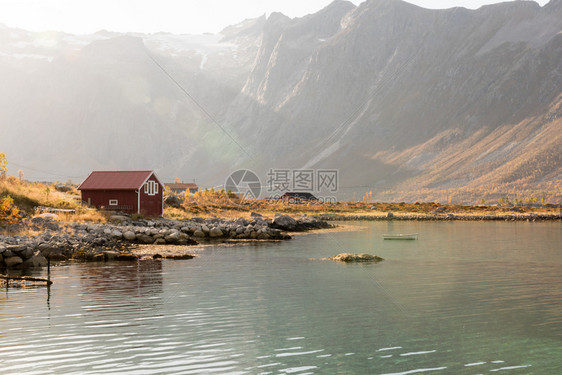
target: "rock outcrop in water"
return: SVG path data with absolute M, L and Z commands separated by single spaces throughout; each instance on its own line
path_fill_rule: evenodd
M 372 262 L 376 263 L 382 261 L 384 259 L 374 255 L 363 253 L 359 254 L 345 253 L 341 253 L 337 255 L 327 259 L 346 263 L 353 262 Z

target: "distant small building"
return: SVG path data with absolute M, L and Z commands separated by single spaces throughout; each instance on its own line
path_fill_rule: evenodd
M 306 192 L 286 192 L 279 198 L 283 200 L 300 201 L 318 201 L 318 197 L 317 199 L 313 194 Z
M 182 183 L 165 183 L 165 187 L 170 189 L 173 193 L 179 194 L 187 191 L 191 194 L 193 194 L 199 190 L 197 185 L 194 183 L 186 183 L 180 182 Z
M 118 211 L 132 214 L 136 213 L 154 217 L 161 216 L 163 212 L 163 194 L 164 186 L 158 179 L 153 171 L 93 171 L 82 183 L 78 188 L 81 193 L 81 199 L 89 205 L 102 209 Z

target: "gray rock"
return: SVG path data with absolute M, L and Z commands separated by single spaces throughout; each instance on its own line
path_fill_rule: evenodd
M 219 228 L 217 227 L 213 227 L 209 232 L 209 236 L 213 238 L 221 237 L 224 235 L 223 231 Z
M 112 237 L 117 238 L 122 238 L 123 234 L 118 230 L 113 230 L 111 233 Z
M 4 262 L 7 268 L 11 268 L 21 264 L 23 263 L 23 259 L 21 257 L 17 256 L 10 256 L 12 257 L 8 257 L 4 258 Z
M 271 225 L 273 228 L 280 229 L 288 231 L 295 230 L 297 227 L 297 221 L 291 217 L 287 215 L 283 215 L 279 214 L 281 215 L 276 215 Z
M 128 241 L 134 241 L 136 239 L 136 235 L 134 231 L 128 230 L 123 233 L 123 238 Z
M 167 243 L 177 243 L 180 239 L 180 232 L 176 231 L 177 230 L 173 230 L 169 232 L 164 238 Z
M 45 221 L 46 220 L 42 217 L 39 216 L 31 218 L 31 223 L 38 225 L 42 225 Z
M 38 216 L 38 217 L 45 220 L 45 221 L 52 220 L 57 220 L 59 216 L 53 213 L 43 213 L 39 215 Z
M 34 256 L 35 251 L 31 246 L 27 246 L 25 250 L 21 252 L 21 257 L 24 259 L 28 259 Z
M 35 268 L 42 267 L 46 267 L 47 265 L 47 259 L 42 255 L 40 251 L 36 251 L 32 256 L 23 263 L 24 267 L 31 267 Z
M 120 223 L 127 222 L 131 220 L 129 217 L 122 215 L 113 215 L 109 217 L 109 221 L 111 222 Z
M 383 259 L 377 256 L 369 254 L 356 254 L 346 253 L 342 253 L 328 259 L 336 261 L 345 262 L 379 262 L 383 260 Z
M 267 233 L 263 232 L 259 232 L 257 236 L 257 239 L 261 239 L 266 240 L 264 239 L 269 239 L 272 237 Z
M 138 241 L 145 244 L 150 244 L 154 242 L 154 239 L 150 236 L 146 234 L 142 233 L 136 236 Z
M 61 184 L 55 184 L 54 187 L 56 191 L 63 192 L 68 192 L 72 190 L 72 186 Z
M 249 224 L 249 222 L 245 219 L 243 218 L 239 218 L 233 223 L 237 226 L 245 226 Z
M 177 208 L 181 207 L 181 201 L 177 196 L 173 195 L 169 195 L 164 199 L 164 203 L 169 206 L 172 207 Z
M 6 248 L 6 250 L 11 252 L 11 254 L 18 255 L 20 254 L 27 249 L 27 245 L 23 244 L 18 244 L 20 245 L 8 245 Z
M 103 238 L 95 238 L 92 243 L 96 246 L 102 246 L 108 242 L 108 240 L 107 239 L 102 237 Z
M 205 232 L 201 231 L 203 230 L 198 229 L 196 231 L 195 229 L 193 236 L 199 238 L 205 237 Z

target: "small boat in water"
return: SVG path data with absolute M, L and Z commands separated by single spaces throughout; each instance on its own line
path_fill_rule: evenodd
M 417 240 L 418 236 L 417 232 L 412 234 L 384 234 L 383 236 L 384 240 Z

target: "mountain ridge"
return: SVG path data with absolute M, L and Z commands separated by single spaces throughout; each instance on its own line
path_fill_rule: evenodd
M 343 0 L 337 0 L 318 12 L 295 20 L 278 13 L 251 19 L 224 29 L 220 37 L 126 34 L 97 34 L 80 41 L 77 36 L 56 35 L 33 50 L 38 35 L 0 28 L 0 77 L 10 84 L 0 91 L 6 107 L 1 111 L 0 146 L 19 165 L 74 176 L 86 175 L 92 169 L 154 169 L 166 179 L 196 177 L 203 186 L 220 186 L 229 173 L 239 168 L 249 168 L 264 177 L 270 169 L 337 169 L 340 173 L 339 199 L 351 199 L 372 190 L 375 198 L 392 200 L 443 199 L 444 192 L 464 203 L 505 194 L 523 195 L 539 190 L 552 199 L 561 199 L 560 101 L 562 81 L 562 1 L 554 0 L 542 7 L 533 2 L 502 3 L 471 10 L 460 8 L 429 10 L 398 0 L 370 0 L 358 6 Z M 64 152 L 54 150 L 49 144 L 60 144 Z

